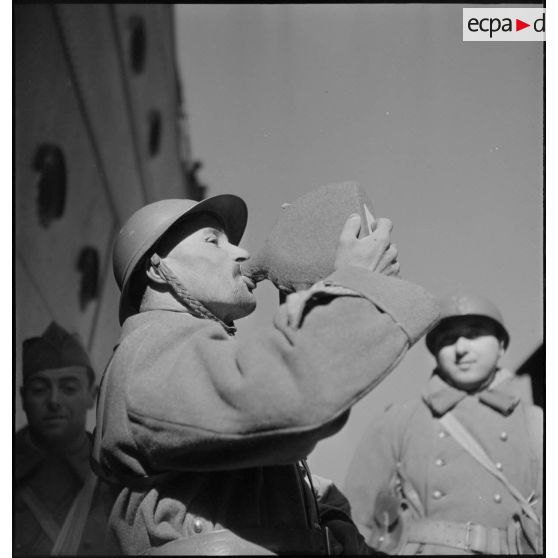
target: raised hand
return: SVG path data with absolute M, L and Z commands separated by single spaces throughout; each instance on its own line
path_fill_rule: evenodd
M 384 218 L 377 219 L 371 226 L 371 234 L 362 238 L 358 238 L 362 221 L 358 214 L 352 214 L 346 222 L 340 235 L 336 256 L 335 269 L 346 266 L 352 266 L 363 267 L 372 271 L 392 276 L 398 274 L 400 266 L 397 258 L 398 254 L 396 246 L 390 243 L 393 225 L 390 219 Z

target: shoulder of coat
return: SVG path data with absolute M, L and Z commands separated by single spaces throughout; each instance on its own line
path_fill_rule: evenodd
M 542 436 L 543 429 L 544 417 L 543 411 L 541 407 L 534 405 L 524 405 L 525 409 L 525 413 L 528 423 L 529 428 L 531 435 Z
M 421 407 L 424 407 L 422 400 L 418 397 L 416 398 L 401 402 L 391 403 L 386 406 L 382 415 L 381 416 L 381 422 L 384 428 L 387 428 L 391 431 L 397 431 L 406 430 L 413 421 L 413 417 L 418 413 L 420 413 Z
M 419 408 L 422 403 L 420 396 L 416 398 L 410 399 L 405 401 L 394 403 L 396 402 L 389 403 L 384 409 L 384 413 L 388 413 L 393 415 L 397 415 L 401 414 L 406 415 L 412 414 Z

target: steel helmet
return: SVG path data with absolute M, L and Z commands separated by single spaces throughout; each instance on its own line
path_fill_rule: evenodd
M 245 202 L 238 196 L 227 194 L 212 197 L 199 202 L 186 199 L 168 199 L 155 202 L 142 207 L 129 218 L 119 232 L 113 245 L 113 269 L 115 278 L 121 293 L 119 311 L 120 325 L 129 316 L 138 312 L 138 302 L 131 292 L 131 278 L 145 256 L 172 226 L 190 216 L 204 212 L 216 215 L 222 223 L 229 240 L 233 244 L 238 244 L 245 230 L 247 219 L 247 208 Z
M 441 319 L 437 326 L 428 333 L 426 337 L 426 344 L 430 352 L 434 354 L 435 339 L 445 328 L 449 324 L 451 320 L 463 317 L 479 317 L 488 320 L 497 327 L 499 339 L 504 342 L 504 348 L 507 348 L 509 341 L 509 334 L 503 324 L 503 318 L 501 313 L 497 307 L 489 300 L 481 296 L 473 294 L 463 294 L 459 293 L 444 298 L 440 301 Z

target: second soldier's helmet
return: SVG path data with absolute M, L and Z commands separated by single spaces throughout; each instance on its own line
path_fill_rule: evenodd
M 435 353 L 435 341 L 438 335 L 443 332 L 452 320 L 464 317 L 472 317 L 481 318 L 491 322 L 496 328 L 499 338 L 503 343 L 506 349 L 509 343 L 509 334 L 503 323 L 503 318 L 499 309 L 489 300 L 479 295 L 473 294 L 463 294 L 459 293 L 443 298 L 440 303 L 440 313 L 441 321 L 426 335 L 426 344 L 431 353 Z
M 238 244 L 244 232 L 247 221 L 247 208 L 245 202 L 238 196 L 227 194 L 212 197 L 199 202 L 186 199 L 171 199 L 161 200 L 142 207 L 128 219 L 116 237 L 113 249 L 113 269 L 116 281 L 121 292 L 119 312 L 120 324 L 124 322 L 127 317 L 138 312 L 138 306 L 137 293 L 131 289 L 132 277 L 148 253 L 171 227 L 191 215 L 202 213 L 211 213 L 217 216 L 222 223 L 229 240 L 233 244 Z

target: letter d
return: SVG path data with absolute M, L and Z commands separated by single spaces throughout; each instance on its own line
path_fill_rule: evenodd
M 535 31 L 538 32 L 545 32 L 545 14 L 543 13 L 541 17 L 541 18 L 536 19 L 533 26 Z M 539 29 L 539 24 L 541 25 Z

